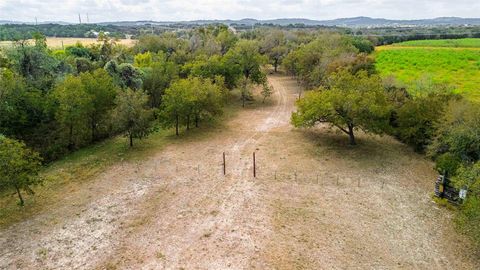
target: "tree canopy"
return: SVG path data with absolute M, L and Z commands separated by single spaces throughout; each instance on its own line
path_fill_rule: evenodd
M 329 88 L 322 87 L 317 90 L 307 93 L 304 98 L 300 99 L 297 103 L 298 110 L 292 116 L 292 122 L 297 127 L 311 127 L 319 123 L 327 123 L 337 128 L 348 135 L 350 139 L 350 144 L 356 144 L 354 132 L 357 129 L 378 134 L 383 133 L 388 126 L 390 107 L 385 94 L 381 80 L 378 76 L 370 76 L 365 72 L 360 72 L 354 75 L 345 70 L 335 74 L 330 78 L 331 82 Z

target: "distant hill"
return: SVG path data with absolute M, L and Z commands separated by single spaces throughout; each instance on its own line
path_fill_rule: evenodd
M 125 22 L 106 22 L 100 24 L 107 25 L 113 25 L 126 26 L 152 24 L 158 25 L 181 24 L 196 24 L 200 25 L 220 23 L 229 25 L 236 24 L 244 25 L 267 24 L 280 25 L 301 24 L 309 26 L 332 26 L 355 27 L 364 27 L 407 26 L 443 26 L 450 25 L 454 26 L 465 25 L 480 25 L 480 18 L 441 17 L 432 19 L 410 20 L 392 20 L 380 18 L 360 17 L 355 17 L 351 18 L 342 18 L 331 20 L 313 20 L 301 18 L 287 18 L 264 20 L 250 19 L 250 18 L 238 20 L 205 20 L 183 21 L 174 22 L 172 21 L 147 21 Z
M 154 25 L 170 25 L 174 24 L 193 25 L 218 24 L 224 24 L 231 25 L 235 24 L 240 25 L 271 24 L 284 26 L 292 24 L 302 24 L 308 26 L 328 26 L 355 27 L 387 27 L 416 26 L 443 26 L 480 25 L 480 18 L 443 17 L 431 19 L 409 20 L 393 20 L 381 18 L 359 17 L 342 18 L 331 20 L 315 20 L 300 18 L 285 18 L 266 20 L 260 20 L 249 18 L 238 20 L 204 20 L 182 21 L 118 21 L 97 23 L 97 25 L 131 26 Z M 0 24 L 35 24 L 31 22 L 24 22 L 0 20 Z M 66 22 L 40 22 L 37 24 L 55 24 L 66 25 L 71 24 Z

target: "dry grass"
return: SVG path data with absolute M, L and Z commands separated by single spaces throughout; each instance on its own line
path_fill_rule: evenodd
M 97 39 L 93 38 L 72 38 L 52 37 L 48 37 L 47 40 L 47 46 L 53 49 L 61 49 L 63 45 L 63 47 L 74 45 L 77 43 L 80 43 L 86 46 L 98 43 Z M 134 46 L 136 42 L 136 40 L 128 39 L 120 39 L 117 43 L 125 46 L 130 47 Z M 14 44 L 10 41 L 0 41 L 0 47 L 9 47 L 13 45 Z M 33 43 L 32 39 L 28 42 Z

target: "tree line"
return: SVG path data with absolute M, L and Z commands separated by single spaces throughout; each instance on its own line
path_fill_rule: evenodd
M 26 164 L 15 166 L 4 166 L 0 172 L 0 190 L 16 189 L 22 203 L 21 191 L 32 192 L 30 186 L 39 183 L 38 176 L 41 162 L 47 163 L 63 157 L 69 153 L 113 136 L 122 135 L 126 137 L 129 145 L 133 147 L 136 139 L 144 138 L 159 128 L 174 128 L 176 134 L 200 126 L 202 122 L 210 121 L 221 114 L 232 90 L 239 89 L 242 105 L 253 98 L 251 84 L 262 85 L 264 100 L 271 94 L 263 67 L 270 59 L 265 55 L 265 42 L 260 39 L 243 39 L 224 26 L 212 26 L 193 30 L 187 36 L 170 33 L 142 36 L 134 47 L 130 48 L 118 44 L 108 36 L 101 34 L 98 44 L 87 46 L 79 44 L 62 49 L 51 49 L 47 47 L 45 36 L 35 32 L 33 44 L 26 40 L 19 40 L 14 47 L 0 50 L 0 148 L 2 164 Z

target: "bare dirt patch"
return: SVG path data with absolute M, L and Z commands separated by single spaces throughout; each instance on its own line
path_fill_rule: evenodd
M 240 111 L 221 128 L 213 130 L 205 137 L 179 140 L 139 164 L 128 162 L 110 167 L 98 177 L 69 195 L 50 210 L 0 231 L 0 269 L 270 269 L 477 269 L 479 263 L 466 255 L 467 241 L 454 232 L 449 211 L 435 206 L 430 197 L 435 174 L 429 161 L 388 137 L 359 136 L 359 147 L 348 147 L 347 138 L 323 127 L 310 131 L 294 130 L 288 122 L 299 89 L 294 81 L 284 76 L 274 75 L 268 78 L 275 89 L 273 100 L 267 105 L 253 105 Z M 258 178 L 252 177 L 252 154 L 255 150 L 258 162 Z M 222 175 L 222 151 L 227 154 L 227 176 Z

